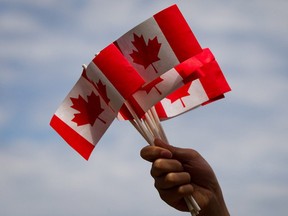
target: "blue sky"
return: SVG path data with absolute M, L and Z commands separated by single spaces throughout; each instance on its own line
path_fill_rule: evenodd
M 136 214 L 140 216 L 185 215 L 169 207 L 160 200 L 150 177 L 150 164 L 140 158 L 139 151 L 146 143 L 128 122 L 114 122 L 95 149 L 88 163 L 75 153 L 49 126 L 50 118 L 80 75 L 82 65 L 90 62 L 94 54 L 135 26 L 160 10 L 177 3 L 202 46 L 210 48 L 215 55 L 232 88 L 225 99 L 185 114 L 163 124 L 170 141 L 173 145 L 194 148 L 200 152 L 213 167 L 222 186 L 226 201 L 232 215 L 286 215 L 288 201 L 288 171 L 286 167 L 288 162 L 288 125 L 287 121 L 288 111 L 287 91 L 288 69 L 288 4 L 287 0 L 215 1 L 210 0 L 174 1 L 127 0 L 95 1 L 68 1 L 44 0 L 40 1 L 24 0 L 0 0 L 0 198 L 0 214 L 6 216 L 29 216 L 98 215 L 105 216 L 112 215 L 127 216 Z

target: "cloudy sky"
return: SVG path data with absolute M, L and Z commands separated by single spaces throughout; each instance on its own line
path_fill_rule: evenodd
M 81 215 L 122 216 L 139 215 L 161 216 L 165 215 L 176 216 L 189 214 L 178 212 L 162 202 L 153 186 L 153 181 L 150 175 L 150 164 L 140 158 L 139 151 L 146 143 L 129 123 L 115 121 L 96 148 L 88 162 L 83 159 L 62 140 L 49 126 L 50 118 L 80 75 L 82 63 L 89 64 L 93 55 L 136 25 L 145 20 L 160 10 L 177 3 L 202 46 L 210 48 L 215 55 L 233 90 L 225 99 L 193 111 L 164 123 L 164 127 L 171 143 L 177 146 L 195 148 L 207 159 L 214 169 L 221 184 L 226 201 L 232 215 L 273 215 L 282 216 L 287 215 L 288 195 L 288 122 L 288 84 L 288 4 L 287 0 L 246 0 L 242 1 L 214 0 L 165 1 L 141 0 L 64 0 L 60 1 L 52 0 L 0 0 L 0 200 L 0 216 L 76 216 Z

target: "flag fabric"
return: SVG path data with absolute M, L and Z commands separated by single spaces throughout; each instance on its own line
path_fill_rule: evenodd
M 159 101 L 169 94 L 185 84 L 188 78 L 181 76 L 181 69 L 183 69 L 184 63 L 182 67 L 174 68 L 175 67 L 188 59 L 194 60 L 193 64 L 184 66 L 192 68 L 185 71 L 190 73 L 187 77 L 194 72 L 195 76 L 189 76 L 190 81 L 197 78 L 197 67 L 203 66 L 204 61 L 200 58 L 200 66 L 195 61 L 195 56 L 203 57 L 202 53 L 208 53 L 203 51 L 191 29 L 185 19 L 176 5 L 172 5 L 156 14 L 129 31 L 118 39 L 114 43 L 130 63 L 144 79 L 146 83 L 133 96 L 129 102 L 133 107 L 137 115 L 140 117 L 149 109 Z M 123 116 L 129 116 L 129 114 L 123 114 Z
M 139 73 L 147 83 L 153 80 L 177 65 L 182 62 L 195 55 L 203 51 L 188 24 L 177 6 L 178 5 L 173 5 L 156 14 L 129 31 L 118 39 L 114 43 L 120 50 L 127 59 Z
M 129 102 L 133 107 L 137 115 L 141 118 L 143 114 L 153 106 L 163 99 L 163 104 L 161 101 L 157 106 L 162 119 L 178 115 L 194 107 L 219 96 L 209 95 L 213 88 L 218 87 L 214 85 L 209 88 L 205 83 L 214 82 L 213 77 L 214 72 L 220 74 L 222 70 L 215 71 L 209 70 L 210 66 L 204 66 L 213 64 L 212 61 L 215 62 L 215 58 L 209 49 L 202 49 L 191 29 L 176 4 L 161 11 L 132 29 L 117 40 L 114 43 L 130 63 L 137 71 L 146 82 L 132 97 Z M 173 101 L 177 95 L 178 99 L 174 105 L 179 101 L 183 102 L 182 97 L 191 95 L 191 97 L 186 97 L 187 105 L 178 106 L 174 106 L 173 112 L 167 110 L 167 115 L 165 110 L 168 104 L 165 97 L 184 85 L 183 90 L 173 95 Z M 197 95 L 195 92 L 202 92 L 196 88 L 196 81 L 189 92 L 182 91 L 187 88 L 187 83 L 190 82 L 190 87 L 193 80 L 200 78 L 200 76 L 204 76 L 199 83 L 200 88 L 204 82 L 205 92 Z M 126 118 L 133 118 L 126 113 L 121 110 L 119 116 Z M 222 95 L 225 91 L 216 91 L 213 93 Z M 180 74 L 185 72 L 190 74 Z M 227 85 L 226 81 L 223 85 Z M 206 93 L 210 93 L 207 97 Z M 182 92 L 184 95 L 178 93 Z
M 173 5 L 161 11 L 129 31 L 99 52 L 84 70 L 81 76 L 51 119 L 51 125 L 63 138 L 70 145 L 87 160 L 96 145 L 116 117 L 126 119 L 133 119 L 126 105 L 130 105 L 140 119 L 154 104 L 159 117 L 163 120 L 177 116 L 198 106 L 206 104 L 224 96 L 230 88 L 221 70 L 212 53 L 209 49 L 202 49 L 192 31 L 177 6 Z
M 218 64 L 212 54 L 211 52 L 209 55 L 210 56 L 209 61 L 202 65 L 199 69 L 202 76 L 198 79 L 190 81 L 180 88 L 170 94 L 156 104 L 155 107 L 159 117 L 162 120 L 166 120 L 173 117 L 177 116 L 202 105 L 205 105 L 209 103 L 219 99 L 224 98 L 224 94 L 231 90 L 231 89 Z
M 81 76 L 75 85 L 66 97 L 51 119 L 50 124 L 62 137 L 68 144 L 87 160 L 89 157 L 95 146 L 116 117 L 117 113 L 110 108 L 97 90 L 86 77 L 84 70 Z
M 161 120 L 166 120 L 174 117 L 184 113 L 200 106 L 204 105 L 222 98 L 224 98 L 224 93 L 225 93 L 231 90 L 226 80 L 218 66 L 215 62 L 209 66 L 214 66 L 209 68 L 209 72 L 205 74 L 205 76 L 190 82 L 175 91 L 160 101 L 155 105 L 156 110 L 158 115 Z M 211 86 L 209 85 L 214 79 L 214 82 Z M 205 68 L 202 69 L 205 70 Z
M 124 99 L 128 99 L 132 94 L 142 86 L 145 82 L 143 79 L 135 69 L 126 59 L 113 43 L 104 49 L 94 58 L 92 62 L 99 68 L 102 73 L 111 83 L 111 88 L 115 88 L 121 95 Z
M 213 55 L 209 49 L 204 49 L 202 52 L 182 62 L 166 72 L 154 80 L 149 83 L 147 83 L 143 86 L 136 92 L 132 96 L 130 102 L 133 106 L 136 113 L 140 116 L 168 95 L 182 87 L 186 88 L 185 85 L 189 82 L 207 76 L 207 71 L 202 69 L 206 65 L 210 63 L 215 60 Z M 179 99 L 181 95 L 177 94 Z
M 88 159 L 95 146 L 111 124 L 127 98 L 145 83 L 132 66 L 127 61 L 115 46 L 112 44 L 102 50 L 84 70 L 80 78 L 53 116 L 50 124 L 63 138 L 69 144 L 80 154 L 86 159 Z M 128 80 L 129 85 L 126 84 Z

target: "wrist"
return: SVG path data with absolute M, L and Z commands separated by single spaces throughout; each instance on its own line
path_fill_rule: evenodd
M 227 207 L 221 191 L 221 188 L 220 190 L 215 197 L 214 203 L 215 207 L 214 205 L 215 212 L 211 215 L 224 216 L 230 216 L 230 214 Z
M 199 216 L 230 216 L 230 214 L 227 207 L 221 191 L 220 189 L 220 191 L 213 193 L 213 196 L 212 193 L 208 203 L 207 202 L 205 207 L 204 205 L 202 209 L 200 212 Z

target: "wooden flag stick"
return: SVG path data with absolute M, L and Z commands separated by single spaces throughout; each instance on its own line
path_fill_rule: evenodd
M 159 118 L 154 107 L 153 107 L 146 113 L 145 114 L 145 118 L 144 120 L 139 118 L 129 103 L 126 100 L 125 104 L 127 108 L 133 117 L 134 119 L 129 121 L 131 122 L 131 123 L 143 137 L 150 145 L 154 145 L 154 140 L 155 138 L 159 138 L 161 139 L 168 144 L 169 144 L 167 137 L 164 131 Z M 190 196 L 184 197 L 184 199 L 191 214 L 191 216 L 195 216 L 198 215 L 200 210 L 201 210 L 199 206 L 195 200 L 192 195 Z
M 156 124 L 156 127 L 158 127 L 160 132 L 160 135 L 167 144 L 168 144 L 168 140 L 164 130 L 161 123 L 158 115 L 154 106 L 150 109 L 150 111 Z
M 145 134 L 143 130 L 137 123 L 134 119 L 132 120 L 130 120 L 130 122 L 137 130 L 147 142 L 148 143 L 150 144 L 150 140 L 149 139 Z
M 145 117 L 144 122 L 146 122 L 148 127 L 149 127 L 150 130 L 154 137 L 155 138 L 161 138 L 159 134 L 159 132 L 158 127 L 154 127 L 157 125 L 155 125 L 155 121 L 152 121 L 155 119 L 152 119 L 150 115 L 147 113 L 145 113 Z
M 163 136 L 162 135 L 159 127 L 157 123 L 157 122 L 152 114 L 153 113 L 149 110 L 148 110 L 145 116 L 146 116 L 145 119 L 146 117 L 149 122 L 150 120 L 150 123 L 154 129 L 156 134 L 155 137 L 159 138 L 163 140 Z
M 193 206 L 188 197 L 184 197 L 186 203 L 189 210 L 191 214 L 191 216 L 195 216 L 200 213 L 198 212 L 196 212 Z
M 140 133 L 150 145 L 154 145 L 154 141 L 153 137 L 143 122 L 137 115 L 134 111 L 130 104 L 126 100 L 125 104 L 130 113 L 133 117 L 135 121 L 136 122 L 132 122 L 132 124 Z
M 192 195 L 187 197 L 189 200 L 189 201 L 192 205 L 197 214 L 198 214 L 201 209 L 197 202 L 195 200 Z
M 159 135 L 162 139 L 164 141 L 168 144 L 169 144 L 167 137 L 164 131 L 159 118 L 154 107 L 152 107 L 147 113 L 149 114 L 145 115 L 146 118 L 144 119 L 150 122 L 151 123 L 147 125 L 152 125 L 153 122 L 153 126 L 159 130 L 156 131 L 159 131 L 160 135 Z M 192 216 L 195 216 L 199 214 L 199 212 L 201 209 L 195 200 L 192 195 L 184 198 L 188 208 Z

